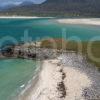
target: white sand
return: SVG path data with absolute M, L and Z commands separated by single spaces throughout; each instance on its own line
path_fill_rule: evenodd
M 88 18 L 86 19 L 83 18 L 79 19 L 58 19 L 57 22 L 65 24 L 79 24 L 92 25 L 100 25 L 100 18 Z
M 20 94 L 20 98 L 16 100 L 92 100 L 90 99 L 96 100 L 100 100 L 100 73 L 95 67 L 95 66 L 87 62 L 86 57 L 80 54 L 70 53 L 66 53 L 61 55 L 56 59 L 48 60 L 43 61 L 42 69 L 39 74 L 37 80 L 33 82 L 26 92 L 21 95 Z M 61 92 L 58 88 L 59 84 L 60 83 L 63 82 L 65 88 L 59 87 L 62 89 Z M 65 94 L 66 95 L 62 97 L 63 94 L 62 90 L 67 93 Z M 65 75 L 65 77 L 63 79 L 62 77 L 64 73 Z M 33 83 L 34 83 L 35 82 L 35 87 Z
M 50 61 L 44 61 L 43 70 L 41 74 L 40 83 L 41 84 L 37 91 L 35 93 L 37 94 L 33 95 L 33 96 L 31 100 L 85 100 L 84 97 L 82 97 L 83 88 L 84 89 L 88 87 L 92 85 L 90 84 L 92 84 L 90 79 L 88 78 L 86 74 L 81 72 L 77 70 L 67 66 L 68 67 L 61 66 L 57 66 L 57 63 L 60 61 L 54 60 Z M 66 97 L 61 99 L 59 96 L 60 96 L 60 92 L 57 89 L 57 83 L 61 82 L 62 78 L 61 80 L 61 73 L 59 71 L 60 69 L 64 69 L 65 75 L 66 73 L 66 79 L 65 77 L 64 82 L 66 89 L 66 93 L 67 93 Z M 37 93 L 40 94 L 38 98 L 38 96 Z
M 85 100 L 84 96 L 83 98 L 82 96 L 83 90 L 86 88 L 90 87 L 92 83 L 91 81 L 86 74 L 79 71 L 75 69 L 69 67 L 65 67 L 67 68 L 64 68 L 64 70 L 66 74 L 67 77 L 66 78 L 64 81 L 66 85 L 67 89 L 67 91 L 68 95 L 66 96 L 65 100 Z
M 31 99 L 28 100 L 60 100 L 59 97 L 59 92 L 57 90 L 57 83 L 61 81 L 61 76 L 58 70 L 59 70 L 59 67 L 56 66 L 58 65 L 52 64 L 52 61 L 48 61 L 44 61 L 43 68 L 43 69 L 40 75 L 39 87 L 38 88 L 35 92 L 31 98 Z M 53 61 L 53 62 L 57 62 L 55 61 Z
M 18 16 L 14 15 L 16 16 L 0 16 L 0 19 L 4 18 L 5 19 L 11 19 L 9 18 L 16 19 L 29 19 L 42 18 L 54 18 L 52 17 L 43 17 L 31 16 Z
M 35 88 L 34 92 L 29 93 L 27 97 L 24 98 L 24 100 L 86 100 L 82 96 L 83 89 L 84 89 L 91 86 L 92 82 L 91 81 L 86 74 L 81 72 L 82 71 L 78 71 L 78 70 L 71 67 L 60 66 L 57 65 L 57 62 L 58 64 L 60 60 L 55 59 L 53 60 L 47 60 L 43 62 L 43 68 L 40 74 L 39 81 L 37 84 L 37 88 Z M 57 84 L 61 82 L 62 80 L 62 73 L 60 71 L 61 69 L 65 71 L 64 72 L 66 76 L 63 81 L 65 86 L 66 96 L 64 98 L 60 98 L 61 94 L 61 93 L 57 88 Z

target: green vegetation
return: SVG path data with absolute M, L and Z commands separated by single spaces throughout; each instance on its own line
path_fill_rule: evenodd
M 63 48 L 64 50 L 68 50 L 72 51 L 81 52 L 82 54 L 87 56 L 87 60 L 93 63 L 99 68 L 100 68 L 100 60 L 99 61 L 91 58 L 92 57 L 88 54 L 91 52 L 92 52 L 93 57 L 100 59 L 100 45 L 100 41 L 95 41 L 91 43 L 93 44 L 91 45 L 88 44 L 92 42 L 84 42 L 80 43 L 78 41 L 78 43 L 75 41 L 69 41 L 58 39 L 54 39 L 53 41 L 51 40 L 43 40 L 41 44 L 41 47 L 51 48 L 58 49 L 59 49 L 59 50 Z M 91 51 L 87 51 L 90 50 L 87 48 L 90 48 Z M 56 44 L 56 46 L 54 45 L 52 44 Z

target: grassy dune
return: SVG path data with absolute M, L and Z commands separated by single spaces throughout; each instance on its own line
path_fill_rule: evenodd
M 69 41 L 64 40 L 60 39 L 55 39 L 53 40 L 43 40 L 41 44 L 41 47 L 50 48 L 59 49 L 59 50 L 63 48 L 65 50 L 75 51 L 78 52 L 82 52 L 82 54 L 86 55 L 88 60 L 89 61 L 93 63 L 99 68 L 100 68 L 100 59 L 99 61 L 100 55 L 100 41 L 93 41 L 91 45 L 88 44 L 92 42 L 83 42 Z M 93 57 L 97 58 L 95 59 L 91 58 L 91 54 L 90 53 L 92 52 Z M 90 49 L 92 51 L 87 51 Z

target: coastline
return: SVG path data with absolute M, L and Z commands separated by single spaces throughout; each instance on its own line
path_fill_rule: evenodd
M 90 63 L 90 65 L 87 63 L 85 58 L 82 58 L 83 56 L 72 53 L 68 53 L 67 55 L 62 55 L 55 59 L 45 60 L 43 61 L 42 68 L 37 79 L 39 79 L 38 80 L 35 86 L 32 83 L 32 87 L 28 90 L 30 92 L 26 92 L 27 95 L 23 98 L 18 99 L 20 100 L 77 100 L 75 99 L 80 100 L 96 99 L 100 99 L 100 95 L 99 92 L 100 88 L 99 87 L 100 78 L 100 74 Z M 83 63 L 82 61 L 83 59 Z M 95 78 L 96 76 L 96 80 Z M 99 89 L 96 89 L 97 88 Z
M 34 45 L 31 47 L 33 48 L 28 51 L 28 49 L 27 51 L 28 45 L 24 44 L 25 45 L 21 44 L 23 45 L 18 45 L 14 47 L 13 46 L 9 47 L 8 48 L 7 52 L 3 52 L 6 53 L 4 54 L 8 56 L 12 54 L 12 56 L 24 59 L 34 59 L 43 61 L 42 67 L 41 67 L 39 72 L 37 73 L 36 74 L 34 78 L 28 82 L 30 83 L 26 85 L 23 91 L 19 95 L 17 100 L 76 100 L 76 98 L 79 100 L 87 100 L 95 97 L 100 99 L 100 95 L 98 91 L 100 91 L 100 84 L 99 86 L 100 80 L 100 72 L 97 71 L 96 67 L 88 62 L 87 61 L 86 57 L 80 54 L 75 53 L 77 52 L 65 51 L 59 51 L 59 52 L 52 49 L 42 48 L 41 49 Z M 37 58 L 36 55 L 36 54 L 38 54 Z M 58 53 L 55 55 L 53 54 Z M 32 52 L 29 51 L 33 50 L 32 51 Z M 14 53 L 12 52 L 13 50 L 14 52 Z M 97 87 L 98 89 L 98 90 L 96 89 Z M 88 99 L 83 99 L 86 98 Z M 25 56 L 24 54 L 25 52 Z M 22 85 L 21 87 L 23 87 Z M 74 83 L 76 84 L 73 84 Z
M 49 100 L 49 97 L 47 96 L 50 96 L 50 98 L 53 98 L 51 97 L 56 98 L 51 100 L 61 100 L 61 98 L 58 98 L 57 95 L 61 95 L 56 88 L 57 83 L 60 83 L 62 80 L 62 76 L 60 72 L 58 71 L 57 70 L 61 70 L 63 68 L 58 68 L 55 71 L 56 67 L 56 66 L 52 64 L 56 63 L 55 64 L 59 61 L 55 59 L 53 60 L 44 60 L 42 65 L 41 70 L 37 78 L 36 85 L 33 85 L 33 82 L 32 85 L 28 90 L 28 92 L 26 91 L 24 95 L 20 96 L 18 100 Z M 55 78 L 55 75 L 53 78 L 52 74 L 53 76 L 53 71 L 57 74 Z M 44 94 L 45 91 L 47 94 Z M 56 79 L 53 79 L 54 78 Z M 63 93 L 63 90 L 62 91 Z
M 100 25 L 100 18 L 80 18 L 78 19 L 61 19 L 55 20 L 59 23 L 64 24 L 77 24 L 90 25 Z
M 39 80 L 40 74 L 42 70 L 43 61 L 42 63 L 42 61 L 38 61 L 37 68 L 37 69 L 34 76 L 33 77 L 28 83 L 28 85 L 27 83 L 25 87 L 21 92 L 18 96 L 17 96 L 15 100 L 31 100 L 31 98 L 30 98 L 35 92 L 35 91 L 39 85 Z
M 7 19 L 11 19 L 9 18 L 16 19 L 31 19 L 44 18 L 54 18 L 52 17 L 43 17 L 31 16 L 0 16 L 0 19 L 4 19 L 2 18 Z

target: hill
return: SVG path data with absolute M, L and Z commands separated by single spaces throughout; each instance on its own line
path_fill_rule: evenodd
M 0 15 L 19 15 L 32 16 L 36 15 L 34 16 L 38 15 L 36 16 L 57 16 L 62 17 L 77 16 L 96 17 L 100 17 L 100 0 L 48 0 L 43 3 L 41 4 L 31 4 L 29 3 L 24 5 L 20 5 L 16 7 L 16 6 L 11 8 L 4 11 L 0 11 Z

